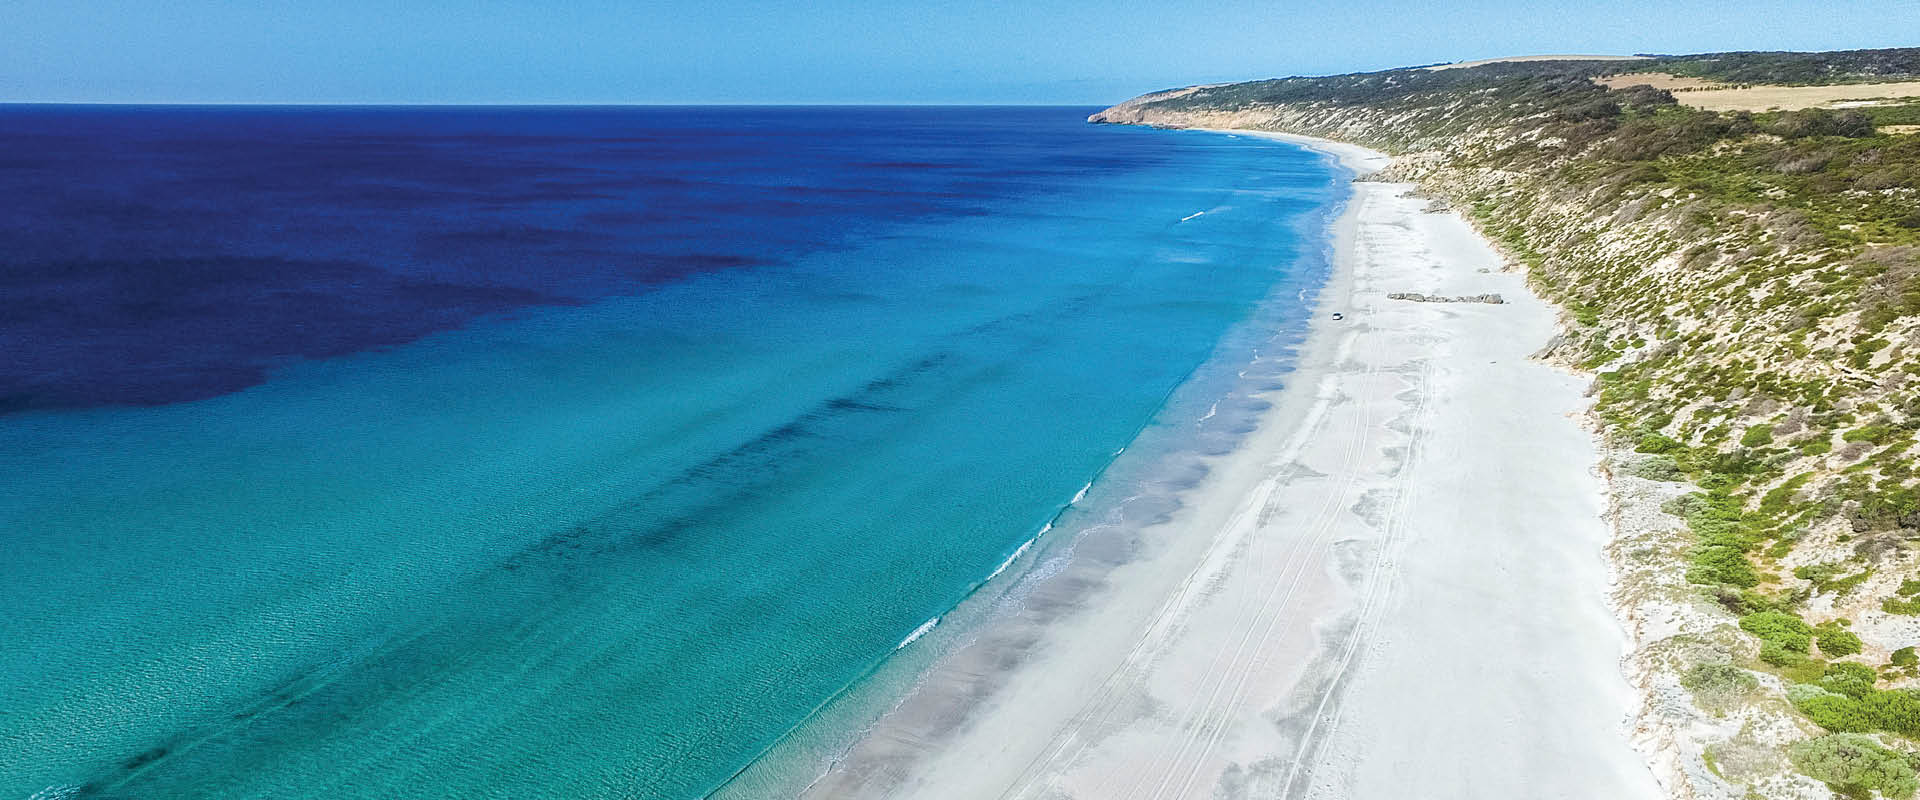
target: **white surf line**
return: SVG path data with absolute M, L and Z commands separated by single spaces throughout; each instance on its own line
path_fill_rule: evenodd
M 903 648 L 917 640 L 936 627 L 942 620 L 937 616 L 926 621 L 905 637 L 900 643 L 896 645 L 895 650 Z
M 1024 554 L 1043 536 L 1051 530 L 1053 526 L 1051 521 L 1042 527 L 1034 536 L 1025 541 L 1000 563 L 988 576 L 985 580 L 990 581 L 1002 574 Z

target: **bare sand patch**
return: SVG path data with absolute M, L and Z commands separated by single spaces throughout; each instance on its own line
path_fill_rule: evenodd
M 1497 58 L 1467 61 L 1424 67 L 1428 70 L 1440 70 L 1466 68 L 1498 63 L 1511 63 L 1553 61 L 1614 61 L 1645 60 L 1648 56 L 1628 55 L 1562 54 L 1539 55 Z
M 1705 79 L 1653 72 L 1635 72 L 1612 75 L 1596 78 L 1595 82 L 1613 89 L 1620 89 L 1636 85 L 1647 85 L 1657 89 L 1673 91 L 1689 91 L 1693 90 L 1725 87 L 1727 85 Z

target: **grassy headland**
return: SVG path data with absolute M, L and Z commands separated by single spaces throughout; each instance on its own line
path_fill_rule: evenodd
M 1899 97 L 1920 74 L 1920 48 L 1819 53 L 1724 53 L 1619 61 L 1523 61 L 1194 87 L 1146 95 L 1094 116 L 1096 122 L 1283 131 L 1355 142 L 1398 156 L 1382 179 L 1410 181 L 1468 214 L 1567 315 L 1551 357 L 1595 375 L 1595 417 L 1613 453 L 1620 605 L 1635 629 L 1634 680 L 1648 695 L 1639 737 L 1677 796 L 1914 795 L 1920 759 L 1920 480 L 1913 451 L 1920 428 L 1920 135 L 1920 100 Z M 1719 110 L 1686 104 L 1687 92 L 1840 85 L 1850 88 L 1819 108 Z M 1650 74 L 1671 90 L 1609 75 Z M 1884 98 L 1862 84 L 1888 84 Z

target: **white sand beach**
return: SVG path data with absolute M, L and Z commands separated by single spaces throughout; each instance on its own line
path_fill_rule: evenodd
M 1636 699 L 1619 671 L 1626 639 L 1607 604 L 1606 524 L 1593 444 L 1580 422 L 1587 380 L 1528 358 L 1554 334 L 1556 313 L 1455 213 L 1433 213 L 1402 184 L 1360 183 L 1337 227 L 1337 262 L 1289 386 L 1265 398 L 1273 406 L 1237 451 L 1218 457 L 1172 518 L 1119 545 L 1090 543 L 1063 570 L 1037 583 L 1018 613 L 992 623 L 954 652 L 808 792 L 811 797 L 1014 798 L 1604 798 L 1657 797 L 1653 776 L 1629 745 L 1626 723 Z M 1332 143 L 1277 137 L 1313 146 L 1364 172 L 1384 165 L 1381 154 Z M 1447 296 L 1499 293 L 1504 304 L 1414 302 L 1387 298 L 1398 291 Z

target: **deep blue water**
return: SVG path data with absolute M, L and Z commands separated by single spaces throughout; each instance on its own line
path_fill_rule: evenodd
M 977 588 L 1151 425 L 1178 433 L 1200 413 L 1167 405 L 1173 390 L 1281 349 L 1322 269 L 1322 228 L 1341 181 L 1320 159 L 1285 146 L 1221 136 L 1084 125 L 1085 108 L 256 109 L 0 107 L 0 593 L 0 797 L 696 797 L 715 788 Z M 1143 475 L 1154 452 L 1127 452 Z
M 1071 153 L 1025 141 L 1029 112 L 996 112 L 959 147 L 954 126 L 980 122 L 979 113 L 852 109 L 829 112 L 713 110 L 233 110 L 24 109 L 5 112 L 0 151 L 0 235 L 9 244 L 2 289 L 10 301 L 0 336 L 9 356 L 0 375 L 0 409 L 167 403 L 210 397 L 251 386 L 284 359 L 338 356 L 404 342 L 519 307 L 579 304 L 709 272 L 753 268 L 918 217 L 985 214 L 992 201 L 1048 189 L 1064 177 L 1127 170 L 1128 152 Z

